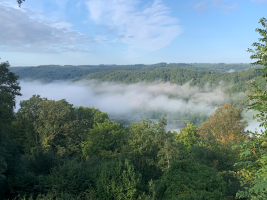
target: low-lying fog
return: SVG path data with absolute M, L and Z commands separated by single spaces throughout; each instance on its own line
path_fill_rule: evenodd
M 38 94 L 49 99 L 57 100 L 64 99 L 75 106 L 82 106 L 99 108 L 102 111 L 114 116 L 121 116 L 132 113 L 136 110 L 147 111 L 162 111 L 167 113 L 188 112 L 197 112 L 204 113 L 209 115 L 213 114 L 217 107 L 221 106 L 225 103 L 229 102 L 237 98 L 245 98 L 245 93 L 240 93 L 229 99 L 220 86 L 212 89 L 208 84 L 204 88 L 194 87 L 190 87 L 188 83 L 183 86 L 169 83 L 163 83 L 159 82 L 149 83 L 126 84 L 107 82 L 102 83 L 92 80 L 93 81 L 71 82 L 56 82 L 45 84 L 35 81 L 20 81 L 21 92 L 24 96 L 17 97 L 17 105 L 16 109 L 19 109 L 19 102 L 22 100 L 28 100 L 33 94 Z M 258 123 L 254 121 L 250 123 L 249 130 L 254 131 L 257 126 L 258 128 Z M 148 116 L 137 116 L 146 118 Z

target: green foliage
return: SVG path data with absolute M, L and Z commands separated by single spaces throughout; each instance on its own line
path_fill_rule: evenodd
M 16 114 L 16 122 L 14 122 L 14 127 L 16 127 L 17 133 L 17 142 L 24 152 L 28 154 L 45 150 L 55 152 L 61 155 L 82 155 L 82 144 L 86 139 L 87 132 L 92 128 L 94 123 L 98 122 L 102 122 L 108 119 L 108 115 L 99 111 L 100 110 L 94 108 L 78 107 L 75 108 L 65 100 L 55 101 L 42 98 L 38 95 L 34 95 L 28 100 L 22 101 L 20 104 L 21 107 Z
M 17 130 L 17 136 L 16 140 L 18 144 L 25 153 L 33 153 L 33 151 L 38 151 L 41 147 L 40 136 L 38 132 L 37 131 L 36 124 L 40 114 L 41 114 L 42 110 L 41 106 L 41 102 L 47 100 L 46 98 L 42 98 L 38 95 L 33 95 L 29 100 L 21 101 L 20 104 L 20 108 L 16 114 L 16 122 L 13 123 Z
M 198 141 L 199 135 L 197 133 L 197 127 L 192 124 L 188 123 L 186 127 L 179 130 L 179 134 L 177 134 L 176 138 L 178 142 L 182 144 L 183 149 L 182 152 L 183 156 L 190 156 L 192 146 L 196 144 Z
M 39 134 L 42 147 L 47 151 L 51 150 L 61 155 L 68 154 L 72 154 L 79 150 L 76 149 L 79 141 L 79 135 L 76 135 L 75 129 L 77 121 L 76 121 L 72 105 L 65 100 L 53 101 L 55 100 L 46 100 L 41 102 L 42 111 L 38 117 L 36 124 L 36 130 Z
M 110 157 L 118 155 L 120 153 L 123 146 L 125 142 L 126 131 L 120 124 L 116 124 L 108 121 L 109 120 L 106 120 L 102 123 L 98 123 L 94 124 L 93 128 L 89 131 L 87 136 L 87 140 L 85 143 L 83 151 L 83 155 L 89 158 L 93 155 L 99 155 L 103 158 L 101 159 L 106 159 Z
M 50 82 L 56 80 L 71 80 L 75 78 L 85 76 L 89 74 L 104 72 L 127 71 L 152 71 L 156 69 L 167 69 L 165 68 L 174 69 L 178 69 L 183 68 L 201 71 L 202 70 L 212 71 L 225 72 L 232 70 L 238 71 L 250 69 L 252 67 L 248 64 L 211 64 L 207 63 L 197 64 L 173 63 L 157 63 L 159 64 L 146 65 L 142 64 L 128 65 L 81 65 L 77 66 L 67 65 L 63 66 L 55 65 L 46 65 L 31 67 L 12 67 L 11 70 L 13 72 L 21 78 L 19 79 L 38 80 L 46 82 Z
M 265 66 L 263 70 L 262 70 L 265 74 L 264 78 L 266 75 L 267 68 L 266 70 L 267 64 L 267 19 L 265 18 L 261 18 L 259 22 L 262 25 L 263 29 L 257 27 L 255 31 L 259 33 L 261 37 L 260 39 L 259 37 L 259 42 L 256 42 L 251 45 L 256 48 L 254 49 L 256 50 L 248 49 L 248 52 L 254 53 L 249 57 L 252 59 L 259 59 L 255 62 L 251 64 L 254 65 L 261 65 Z
M 237 193 L 237 197 L 242 198 L 256 199 L 258 200 L 267 198 L 267 194 L 266 187 L 267 183 L 266 181 L 267 175 L 266 171 L 267 161 L 266 134 L 259 134 L 256 132 L 251 134 L 253 135 L 248 140 L 235 146 L 235 148 L 240 148 L 241 150 L 240 156 L 241 160 L 236 164 L 239 169 L 239 171 L 233 174 L 241 180 L 241 185 L 244 186 L 242 190 Z
M 0 63 L 0 125 L 1 129 L 2 129 L 9 124 L 10 126 L 11 120 L 12 122 L 14 116 L 13 111 L 14 106 L 15 108 L 15 97 L 21 95 L 20 93 L 20 89 L 21 89 L 17 80 L 19 78 L 14 73 L 10 72 L 9 68 L 10 66 L 8 62 L 2 62 L 4 63 Z
M 0 63 L 0 199 L 7 195 L 8 196 L 10 186 L 9 181 L 12 175 L 21 172 L 21 168 L 20 155 L 15 143 L 13 142 L 12 125 L 12 121 L 14 118 L 14 114 L 13 110 L 15 106 L 15 98 L 20 95 L 20 89 L 18 81 L 17 82 L 18 77 L 13 73 L 8 70 L 10 66 L 8 62 Z
M 78 195 L 83 192 L 90 189 L 92 184 L 93 184 L 93 180 L 94 166 L 92 166 L 90 162 L 82 162 L 76 159 L 75 159 L 57 167 L 54 167 L 51 171 L 50 175 L 47 177 L 48 183 L 49 192 L 50 192 L 56 197 L 60 196 L 63 192 L 64 193 L 75 195 Z
M 23 164 L 21 161 L 21 156 L 19 153 L 18 149 L 15 144 L 8 136 L 5 132 L 0 129 L 0 199 L 1 199 L 6 196 L 11 197 L 12 197 L 12 194 L 10 194 L 10 188 L 12 188 L 12 183 L 11 185 L 10 181 L 14 175 L 15 174 L 19 174 L 23 173 Z
M 151 180 L 157 180 L 161 176 L 163 171 L 167 170 L 171 165 L 174 160 L 179 159 L 179 153 L 178 144 L 175 140 L 175 133 L 169 132 L 171 131 L 166 131 L 167 121 L 165 115 L 156 125 L 151 121 L 147 119 L 141 119 L 141 121 L 136 123 L 132 123 L 129 128 L 129 132 L 127 140 L 127 145 L 125 145 L 123 151 L 123 155 L 132 162 L 136 170 L 142 175 L 141 186 L 142 191 L 148 192 L 148 184 Z
M 160 64 L 148 65 L 139 64 L 133 65 L 81 65 L 77 66 L 67 65 L 63 66 L 55 65 L 45 65 L 34 67 L 12 67 L 12 72 L 13 72 L 21 78 L 19 79 L 37 80 L 45 82 L 50 82 L 56 80 L 69 80 L 89 74 L 100 72 L 111 71 L 117 71 L 121 70 L 134 71 L 144 70 L 151 71 L 160 68 L 170 67 L 171 68 L 188 68 L 197 68 L 189 64 L 180 63 L 174 64 L 168 64 L 158 63 Z
M 37 175 L 48 175 L 53 167 L 58 165 L 62 163 L 63 161 L 61 157 L 56 154 L 48 152 L 44 153 L 45 152 L 37 152 L 39 153 L 31 154 L 24 154 L 22 157 L 22 161 L 24 162 L 26 170 L 30 172 L 32 172 Z
M 148 182 L 152 179 L 154 180 L 159 178 L 161 176 L 162 172 L 158 165 L 158 157 L 159 147 L 156 143 L 157 128 L 155 124 L 151 121 L 147 119 L 141 119 L 141 121 L 136 123 L 131 123 L 129 128 L 129 132 L 127 138 L 127 145 L 124 146 L 123 151 L 123 156 L 130 160 L 136 170 L 142 175 L 141 186 L 141 190 L 148 191 Z
M 138 196 L 137 187 L 140 181 L 139 175 L 135 173 L 133 165 L 131 165 L 127 159 L 125 161 L 117 160 L 110 161 L 102 164 L 100 172 L 99 177 L 96 184 L 97 190 L 97 192 L 99 199 L 114 200 L 126 200 L 137 199 Z
M 21 196 L 30 197 L 32 194 L 34 198 L 35 197 L 39 194 L 45 192 L 45 186 L 46 182 L 45 177 L 41 175 L 39 176 L 38 176 L 31 172 L 27 172 L 25 173 L 17 174 L 14 176 L 10 178 L 9 182 L 11 189 L 10 194 L 11 192 L 12 196 Z
M 169 168 L 173 161 L 179 159 L 179 153 L 178 144 L 175 138 L 177 134 L 178 133 L 174 132 L 166 131 L 167 122 L 166 115 L 164 115 L 164 116 L 158 123 L 156 127 L 156 132 L 157 130 L 156 137 L 156 143 L 159 149 L 157 157 L 158 157 L 158 163 L 159 167 L 163 170 L 165 170 Z
M 254 81 L 264 83 L 264 80 L 260 77 L 262 74 L 261 72 L 250 69 L 248 70 L 230 73 L 225 73 L 207 70 L 195 70 L 188 68 L 158 68 L 152 71 L 108 71 L 100 72 L 89 74 L 76 80 L 89 80 L 96 79 L 102 81 L 106 81 L 119 82 L 123 83 L 130 84 L 141 82 L 153 82 L 157 81 L 168 82 L 180 85 L 190 82 L 190 86 L 194 86 L 203 87 L 209 83 L 211 88 L 214 88 L 219 86 L 223 86 L 227 94 L 232 94 L 236 93 L 241 92 L 251 91 L 250 87 L 250 83 Z
M 164 199 L 168 200 L 175 199 L 179 200 L 194 199 L 204 200 L 205 199 L 224 199 L 225 195 L 225 183 L 222 178 L 217 171 L 212 168 L 197 163 L 192 160 L 182 160 L 178 161 L 175 161 L 167 171 L 165 171 L 161 179 L 156 181 L 155 182 L 154 191 L 154 199 Z
M 266 192 L 267 181 L 266 183 L 267 177 L 266 169 L 267 163 L 267 151 L 266 144 L 267 134 L 265 130 L 260 134 L 256 133 L 251 133 L 251 137 L 249 137 L 246 141 L 234 147 L 241 150 L 240 159 L 235 165 L 240 169 L 235 174 L 241 181 L 242 187 L 243 185 L 243 190 L 240 190 L 237 194 L 238 198 L 256 199 L 258 200 L 267 198 L 267 190 Z M 255 50 L 249 49 L 247 50 L 254 54 L 249 58 L 258 60 L 251 65 L 260 64 L 266 66 L 260 71 L 264 72 L 262 76 L 266 79 L 267 75 L 267 22 L 265 18 L 261 18 L 259 22 L 263 26 L 263 30 L 258 28 L 255 30 L 263 37 L 259 39 L 259 41 L 252 44 Z M 254 90 L 253 94 L 248 96 L 250 103 L 247 109 L 253 109 L 259 112 L 254 117 L 257 121 L 261 122 L 260 126 L 267 128 L 266 117 L 266 107 L 267 97 L 266 89 L 263 90 L 259 88 L 259 85 L 253 85 Z
M 264 65 L 264 68 L 260 69 L 263 72 L 262 77 L 264 77 L 266 82 L 267 72 L 267 22 L 266 18 L 261 18 L 259 22 L 263 27 L 263 29 L 257 28 L 256 30 L 262 37 L 263 38 L 259 38 L 259 42 L 256 42 L 251 45 L 256 48 L 254 49 L 256 50 L 248 49 L 248 52 L 254 53 L 249 57 L 252 59 L 257 59 L 257 61 L 253 63 L 250 64 L 254 65 L 258 65 L 259 64 Z M 260 88 L 261 84 L 254 84 L 253 87 L 254 91 L 253 95 L 249 95 L 248 98 L 250 101 L 250 105 L 249 103 L 248 109 L 252 109 L 258 111 L 258 115 L 257 113 L 254 118 L 257 118 L 258 122 L 263 122 L 259 125 L 267 128 L 266 120 L 267 116 L 266 114 L 267 108 L 266 104 L 267 100 L 267 92 L 265 88 L 264 89 Z

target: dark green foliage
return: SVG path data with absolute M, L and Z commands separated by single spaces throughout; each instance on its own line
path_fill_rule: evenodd
M 49 152 L 37 152 L 39 153 L 31 154 L 26 154 L 22 156 L 22 159 L 24 163 L 27 170 L 28 171 L 35 173 L 37 175 L 46 175 L 50 173 L 50 171 L 53 167 L 58 165 L 62 163 L 63 161 L 61 157 L 60 157 L 56 154 Z
M 20 95 L 20 89 L 18 81 L 17 82 L 18 77 L 13 73 L 9 71 L 9 66 L 10 66 L 8 62 L 3 62 L 5 63 L 0 63 L 0 199 L 6 196 L 10 196 L 10 185 L 9 181 L 13 175 L 22 171 L 21 166 L 21 156 L 15 143 L 12 139 L 13 139 L 12 121 L 14 118 L 14 114 L 13 110 L 15 106 L 15 97 Z
M 168 169 L 174 160 L 176 160 L 180 158 L 180 154 L 177 141 L 176 142 L 175 138 L 177 134 L 176 132 L 166 131 L 167 121 L 166 117 L 167 119 L 166 113 L 163 118 L 159 121 L 156 127 L 156 133 L 155 142 L 159 149 L 157 157 L 158 159 L 158 166 L 164 171 Z
M 155 124 L 154 124 L 148 119 L 144 120 L 142 119 L 141 121 L 136 123 L 132 123 L 129 128 L 129 132 L 127 138 L 127 145 L 125 145 L 123 151 L 123 155 L 130 160 L 134 167 L 142 176 L 141 187 L 140 189 L 144 191 L 148 191 L 148 182 L 152 179 L 154 180 L 159 178 L 162 174 L 162 171 L 158 165 L 157 166 L 158 160 L 158 155 L 159 147 L 156 143 L 157 128 Z
M 215 169 L 200 164 L 192 160 L 182 160 L 180 161 L 175 161 L 167 171 L 163 175 L 161 179 L 156 181 L 154 188 L 155 192 L 154 195 L 154 199 L 171 200 L 171 199 L 184 200 L 197 200 L 224 199 L 225 195 L 225 183 L 223 179 Z
M 14 175 L 16 176 L 11 177 L 9 181 L 10 187 L 10 192 L 12 196 L 10 197 L 21 196 L 30 197 L 31 195 L 35 198 L 38 194 L 46 192 L 44 191 L 46 183 L 45 177 L 41 175 L 39 176 L 38 176 L 31 172 L 26 172 L 24 173 Z
M 102 164 L 101 166 L 100 173 L 98 179 L 96 183 L 97 193 L 99 199 L 114 200 L 126 200 L 137 199 L 138 195 L 137 186 L 139 184 L 140 180 L 140 176 L 134 171 L 134 167 L 130 164 L 128 160 L 126 159 L 125 161 L 117 160 L 110 161 Z
M 87 139 L 84 146 L 83 153 L 87 158 L 89 158 L 94 155 L 100 155 L 102 159 L 107 159 L 111 157 L 113 157 L 117 155 L 121 152 L 122 148 L 125 143 L 126 130 L 119 124 L 112 123 L 107 120 L 102 123 L 98 123 L 94 124 L 93 128 L 89 130 L 88 134 Z
M 175 133 L 170 132 L 165 130 L 167 125 L 166 117 L 163 117 L 157 124 L 151 123 L 153 122 L 147 119 L 141 121 L 137 123 L 132 123 L 129 128 L 129 131 L 127 139 L 127 145 L 124 146 L 123 153 L 124 156 L 131 161 L 137 171 L 142 175 L 141 186 L 141 191 L 148 192 L 148 185 L 149 181 L 158 179 L 162 175 L 163 171 L 169 168 L 173 161 L 179 158 L 179 153 L 178 144 L 175 140 Z
M 16 145 L 12 140 L 8 138 L 7 134 L 4 131 L 0 130 L 0 199 L 6 196 L 8 197 L 12 197 L 10 190 L 12 187 L 12 183 L 11 185 L 10 181 L 15 174 L 19 174 L 23 173 L 23 164 L 21 161 L 21 156 Z
M 64 164 L 59 166 L 52 169 L 50 174 L 47 178 L 49 191 L 54 194 L 55 198 L 56 197 L 61 195 L 61 193 L 65 193 L 74 195 L 78 195 L 83 192 L 90 189 L 92 184 L 93 184 L 93 180 L 94 166 L 90 165 L 92 164 L 88 162 L 82 162 L 76 159 L 74 159 Z
M 214 71 L 194 70 L 187 68 L 180 68 L 176 69 L 168 68 L 159 68 L 152 71 L 111 71 L 94 73 L 78 79 L 76 80 L 96 79 L 102 81 L 109 81 L 127 83 L 127 84 L 141 82 L 139 81 L 149 82 L 160 81 L 165 82 L 169 82 L 174 83 L 180 85 L 190 82 L 190 86 L 197 86 L 202 87 L 209 82 L 211 87 L 217 87 L 222 81 L 228 84 L 226 86 L 227 93 L 232 94 L 238 92 L 244 92 L 250 89 L 249 83 L 259 79 L 261 83 L 263 80 L 260 78 L 261 72 L 251 69 L 243 71 L 236 72 L 230 73 L 223 73 Z M 231 87 L 229 89 L 229 83 Z
M 83 65 L 77 66 L 67 65 L 63 66 L 55 65 L 44 65 L 36 67 L 12 67 L 11 70 L 22 79 L 31 80 L 38 80 L 46 82 L 50 82 L 56 80 L 71 80 L 78 77 L 89 74 L 98 72 L 113 71 L 126 70 L 133 71 L 146 70 L 151 71 L 158 68 L 164 68 L 167 66 L 173 68 L 179 68 L 183 67 L 196 68 L 192 66 L 193 65 L 180 63 L 176 64 L 170 64 L 166 65 L 166 63 L 158 63 L 160 64 L 148 65 L 139 64 L 135 65 Z
M 21 89 L 17 80 L 19 78 L 15 74 L 9 71 L 10 66 L 8 62 L 2 62 L 4 63 L 0 63 L 0 126 L 3 131 L 3 128 L 10 124 L 13 119 L 14 115 L 13 113 L 13 109 L 15 106 L 15 97 L 21 95 L 20 93 L 20 89 Z
M 123 71 L 152 71 L 158 69 L 179 69 L 181 68 L 194 70 L 199 71 L 204 71 L 202 70 L 211 71 L 226 72 L 230 70 L 238 71 L 250 69 L 252 67 L 248 64 L 208 64 L 210 63 L 199 64 L 172 63 L 169 64 L 165 63 L 157 63 L 159 64 L 145 65 L 141 64 L 133 65 L 83 65 L 77 66 L 67 65 L 63 66 L 55 65 L 46 65 L 34 67 L 12 67 L 11 70 L 13 72 L 21 78 L 19 79 L 38 80 L 46 82 L 50 82 L 56 80 L 71 80 L 75 78 L 84 76 L 89 74 L 98 73 L 102 73 L 102 72 L 106 73 L 120 71 L 117 73 L 125 73 Z M 128 75 L 121 78 L 126 79 Z M 255 66 L 260 68 L 260 65 Z M 117 79 L 117 81 L 123 81 L 118 79 Z

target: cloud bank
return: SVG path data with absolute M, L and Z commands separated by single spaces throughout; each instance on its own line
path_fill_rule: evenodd
M 105 82 L 103 84 L 93 80 L 90 81 L 74 83 L 66 82 L 55 82 L 47 84 L 43 84 L 39 82 L 29 82 L 21 81 L 20 84 L 22 88 L 21 92 L 23 96 L 17 98 L 17 102 L 29 99 L 32 95 L 37 94 L 47 98 L 56 100 L 65 99 L 75 106 L 83 106 L 99 108 L 102 111 L 113 115 L 118 114 L 126 114 L 136 110 L 175 112 L 199 112 L 208 114 L 212 114 L 217 107 L 217 105 L 222 105 L 230 100 L 227 96 L 220 88 L 212 89 L 207 85 L 205 88 L 191 87 L 187 84 L 181 86 L 176 84 L 155 82 L 156 83 L 140 83 L 127 85 L 125 84 Z
M 88 44 L 95 42 L 93 37 L 87 36 L 80 33 L 76 31 L 70 30 L 71 24 L 65 22 L 57 21 L 49 22 L 42 19 L 41 14 L 36 13 L 31 10 L 27 8 L 19 8 L 17 4 L 15 5 L 6 2 L 0 1 L 0 51 L 23 52 L 46 53 L 76 52 L 92 52 L 92 50 L 88 49 Z
M 178 113 L 188 112 L 212 115 L 217 108 L 229 102 L 235 98 L 245 98 L 245 93 L 240 93 L 229 99 L 220 86 L 212 89 L 208 84 L 204 88 L 194 87 L 190 87 L 188 83 L 184 85 L 179 85 L 168 83 L 163 83 L 159 82 L 149 83 L 124 84 L 108 82 L 100 82 L 93 80 L 90 81 L 86 81 L 73 83 L 69 82 L 54 82 L 46 84 L 36 81 L 26 82 L 28 81 L 20 81 L 21 91 L 23 95 L 16 98 L 17 103 L 16 110 L 19 110 L 19 102 L 22 100 L 27 100 L 33 95 L 38 94 L 49 99 L 56 100 L 66 99 L 67 101 L 75 106 L 82 106 L 99 108 L 102 112 L 106 112 L 111 116 L 129 116 L 138 120 L 142 117 L 146 118 L 148 113 L 152 111 L 158 111 L 174 115 Z M 259 123 L 252 119 L 252 115 L 256 113 L 251 111 L 247 112 L 244 111 L 244 118 L 250 122 L 246 130 L 255 131 L 255 127 L 259 129 Z

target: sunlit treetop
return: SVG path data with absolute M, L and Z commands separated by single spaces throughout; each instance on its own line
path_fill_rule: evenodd
M 249 48 L 248 51 L 249 52 L 254 53 L 249 57 L 252 59 L 259 59 L 255 62 L 250 64 L 255 65 L 264 65 L 263 71 L 266 72 L 267 70 L 267 19 L 265 18 L 261 18 L 259 22 L 262 26 L 264 28 L 256 28 L 255 32 L 256 31 L 263 37 L 259 38 L 259 42 L 255 42 L 251 45 L 256 48 L 254 50 Z M 265 77 L 267 76 L 265 75 L 264 75 Z

